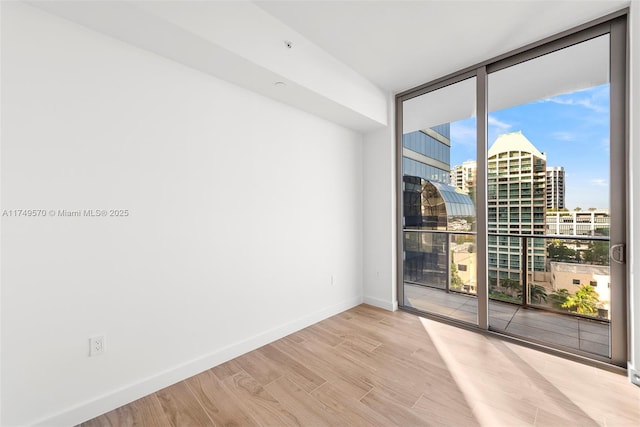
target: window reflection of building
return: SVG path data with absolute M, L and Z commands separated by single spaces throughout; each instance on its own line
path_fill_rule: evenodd
M 447 123 L 403 135 L 403 179 L 404 277 L 405 282 L 444 289 L 449 289 L 452 283 L 451 272 L 452 265 L 460 266 L 459 271 L 456 275 L 462 283 L 455 291 L 476 292 L 475 237 L 471 232 L 475 231 L 475 206 L 469 194 L 451 185 L 450 150 L 450 125 Z
M 419 177 L 403 176 L 404 186 L 404 206 L 405 228 L 412 229 L 450 231 L 473 231 L 475 227 L 475 207 L 470 197 L 456 188 L 444 183 L 430 181 Z
M 464 193 L 474 197 L 473 194 L 476 184 L 477 163 L 473 160 L 469 160 L 453 167 L 450 174 L 451 178 L 451 185 L 460 189 Z
M 450 235 L 447 231 L 464 232 L 475 230 L 475 207 L 470 197 L 454 187 L 442 182 L 433 182 L 416 176 L 403 176 L 404 224 L 405 230 L 415 230 L 415 232 L 404 232 L 405 261 L 404 265 L 405 281 L 444 289 L 448 289 L 449 285 L 450 253 Z M 473 284 L 475 288 L 475 278 Z
M 430 128 L 408 133 L 403 135 L 403 175 L 419 177 L 433 181 L 449 183 L 450 177 L 450 126 L 448 123 L 435 126 Z

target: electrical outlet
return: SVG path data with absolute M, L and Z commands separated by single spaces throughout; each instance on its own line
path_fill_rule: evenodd
M 104 353 L 105 349 L 105 337 L 102 335 L 98 336 L 94 336 L 89 338 L 90 349 L 89 353 L 89 357 L 93 357 Z

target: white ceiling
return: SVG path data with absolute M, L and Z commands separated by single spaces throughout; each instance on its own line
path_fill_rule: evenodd
M 493 0 L 341 1 L 181 0 L 58 0 L 54 1 L 24 0 L 31 5 L 133 45 L 360 132 L 367 132 L 386 127 L 393 113 L 388 104 L 389 96 L 486 60 L 626 7 L 631 0 L 599 0 L 595 1 Z M 290 49 L 284 44 L 287 40 L 293 43 Z M 275 87 L 274 82 L 286 83 Z
M 630 0 L 569 1 L 517 0 L 507 1 L 454 1 L 433 0 L 413 1 L 289 1 L 255 1 L 257 5 L 383 89 L 395 93 L 411 88 L 491 58 L 618 10 L 629 5 Z
M 489 74 L 488 79 L 489 95 L 487 111 L 491 112 L 604 84 L 609 82 L 609 35 L 603 35 Z M 403 132 L 406 133 L 468 118 L 476 115 L 476 77 L 409 99 L 403 103 Z

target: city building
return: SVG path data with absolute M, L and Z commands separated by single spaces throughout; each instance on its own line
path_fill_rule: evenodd
M 546 211 L 546 234 L 553 235 L 600 236 L 608 236 L 610 224 L 609 219 L 609 211 L 606 209 L 595 209 L 597 210 L 577 211 Z
M 403 157 L 402 162 L 404 176 L 413 176 L 436 182 L 448 183 L 450 178 L 450 151 L 451 147 L 450 138 L 450 124 L 447 123 L 422 130 L 412 132 L 403 135 Z
M 610 305 L 610 270 L 608 266 L 600 265 L 559 262 L 555 262 L 551 261 L 549 270 L 551 277 L 550 279 L 551 287 L 554 291 L 565 289 L 572 294 L 579 290 L 581 286 L 588 285 L 592 286 L 598 295 L 598 300 L 600 304 L 599 308 L 607 311 L 599 315 L 607 318 Z
M 450 124 L 447 123 L 422 130 L 403 134 L 403 225 L 406 230 L 469 232 L 475 228 L 475 206 L 470 196 L 458 187 L 449 184 L 450 178 Z M 475 290 L 475 276 L 472 269 L 474 263 L 468 253 L 461 253 L 457 247 L 453 247 L 447 233 L 427 233 L 409 232 L 404 235 L 405 260 L 404 267 L 404 282 L 442 289 L 449 289 L 450 283 L 449 267 L 453 261 L 461 271 L 466 288 Z
M 477 168 L 476 161 L 472 160 L 463 162 L 461 165 L 454 166 L 451 170 L 451 185 L 458 188 L 466 194 L 470 194 L 475 187 L 476 174 Z
M 547 167 L 546 176 L 546 205 L 547 209 L 561 209 L 565 208 L 565 172 L 563 167 Z
M 418 177 L 404 175 L 403 180 L 403 199 L 404 229 L 417 231 L 404 233 L 405 260 L 404 267 L 404 280 L 408 283 L 449 290 L 450 284 L 450 266 L 453 261 L 460 270 L 467 271 L 465 284 L 470 290 L 475 284 L 475 276 L 471 276 L 468 267 L 474 264 L 468 252 L 461 253 L 458 247 L 451 242 L 448 232 L 469 232 L 474 229 L 476 217 L 474 205 L 470 197 L 454 187 L 446 183 L 431 181 Z M 426 230 L 439 232 L 440 233 L 420 232 Z
M 545 196 L 546 174 L 546 155 L 542 153 L 519 131 L 500 135 L 488 150 L 488 233 L 499 233 L 503 236 L 489 235 L 488 240 L 488 272 L 490 284 L 500 286 L 500 280 L 506 279 L 521 282 L 521 267 L 522 239 L 508 236 L 510 234 L 543 234 L 545 230 L 545 222 L 546 200 Z M 528 243 L 528 250 L 530 270 L 544 273 L 546 252 L 543 239 L 534 239 Z

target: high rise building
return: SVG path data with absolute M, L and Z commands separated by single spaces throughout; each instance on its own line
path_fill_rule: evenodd
M 432 181 L 449 184 L 450 180 L 450 125 L 447 123 L 440 125 L 409 133 L 403 135 L 403 175 L 413 176 Z
M 561 209 L 565 208 L 565 172 L 563 167 L 547 167 L 546 172 L 546 205 L 547 209 Z
M 509 234 L 545 234 L 546 197 L 545 193 L 546 179 L 546 155 L 541 153 L 520 131 L 499 136 L 488 151 L 488 231 L 500 236 L 490 235 L 488 239 L 488 265 L 489 283 L 494 286 L 507 279 L 522 283 L 521 271 L 522 239 L 518 237 L 510 237 Z M 528 239 L 528 271 L 545 271 L 545 248 L 543 239 Z
M 476 161 L 472 160 L 463 162 L 461 165 L 454 166 L 451 170 L 451 185 L 459 189 L 464 193 L 470 195 L 475 187 L 475 185 L 477 166 Z
M 476 210 L 471 197 L 450 184 L 450 156 L 449 123 L 409 133 L 403 135 L 403 228 L 409 232 L 403 232 L 404 268 L 404 283 L 448 290 L 451 286 L 450 273 L 452 264 L 468 274 L 461 273 L 459 290 L 475 292 L 475 262 L 475 255 L 471 255 L 468 250 L 456 252 L 451 246 L 451 238 L 449 232 L 469 232 L 475 230 Z
M 609 211 L 606 209 L 595 209 L 587 211 L 566 211 L 546 212 L 546 222 L 547 234 L 552 235 L 575 235 L 598 236 L 608 236 L 610 227 Z

